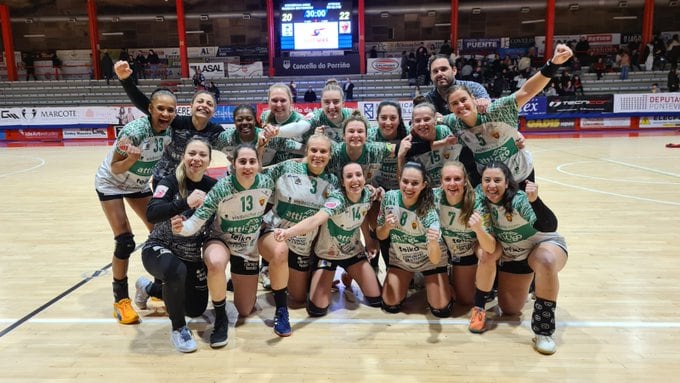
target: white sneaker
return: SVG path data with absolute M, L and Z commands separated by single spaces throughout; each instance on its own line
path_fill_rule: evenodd
M 271 283 L 269 274 L 269 270 L 268 266 L 264 266 L 260 271 L 259 275 L 261 284 L 262 284 L 263 288 L 268 290 L 271 289 Z
M 136 289 L 135 298 L 135 302 L 136 306 L 140 309 L 147 309 L 147 302 L 149 298 L 149 293 L 148 295 L 147 289 L 153 282 L 146 278 L 142 276 L 137 279 L 135 285 Z
M 191 330 L 187 329 L 189 328 L 185 326 L 180 329 L 172 331 L 171 334 L 171 340 L 176 349 L 181 352 L 185 353 L 189 353 L 193 352 L 197 350 L 197 345 L 193 338 Z
M 556 345 L 554 341 L 551 336 L 543 335 L 536 335 L 533 339 L 534 345 L 534 349 L 540 353 L 547 355 L 553 355 L 556 351 Z

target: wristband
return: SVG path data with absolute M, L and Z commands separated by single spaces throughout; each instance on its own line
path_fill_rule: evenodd
M 546 77 L 550 78 L 554 77 L 561 65 L 553 64 L 549 59 L 540 70 L 541 74 Z

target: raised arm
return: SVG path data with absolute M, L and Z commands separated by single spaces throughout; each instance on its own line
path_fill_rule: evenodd
M 542 67 L 540 71 L 535 74 L 524 83 L 521 88 L 514 93 L 516 102 L 518 109 L 524 105 L 532 98 L 541 92 L 552 79 L 561 65 L 571 58 L 573 54 L 572 50 L 564 44 L 558 44 L 555 49 L 555 52 L 552 58 Z
M 133 71 L 130 67 L 128 62 L 124 61 L 119 61 L 114 64 L 114 69 L 126 93 L 135 107 L 146 114 L 149 115 L 148 109 L 150 102 L 149 98 L 142 92 L 139 89 L 135 84 L 131 76 Z

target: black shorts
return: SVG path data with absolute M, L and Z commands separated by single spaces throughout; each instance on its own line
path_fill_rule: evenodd
M 534 272 L 531 268 L 528 263 L 528 258 L 520 261 L 503 261 L 499 262 L 497 267 L 498 271 L 514 274 L 530 274 Z
M 144 198 L 152 196 L 152 191 L 144 192 L 138 192 L 126 194 L 114 194 L 108 195 L 104 194 L 97 190 L 96 190 L 99 200 L 103 202 L 111 200 L 127 198 L 135 199 Z
M 314 257 L 314 261 L 311 266 L 312 271 L 315 271 L 321 269 L 335 272 L 338 266 L 339 266 L 346 270 L 350 267 L 362 261 L 367 260 L 365 253 L 361 255 L 341 260 L 331 260 L 321 259 L 317 257 Z
M 288 264 L 289 268 L 299 271 L 306 272 L 310 270 L 310 264 L 311 256 L 303 256 L 293 252 L 293 251 L 289 250 L 288 260 Z
M 232 274 L 245 275 L 258 275 L 259 271 L 259 261 L 251 261 L 239 256 L 231 255 L 230 258 L 230 270 Z
M 420 272 L 424 276 L 434 275 L 439 274 L 448 274 L 448 267 L 444 266 L 443 267 L 439 267 L 432 269 Z M 389 272 L 389 268 L 393 268 L 402 270 L 407 271 L 403 269 L 395 266 L 389 265 L 388 270 Z M 415 274 L 417 272 L 411 272 Z
M 474 254 L 466 256 L 460 257 L 449 256 L 449 264 L 455 266 L 468 266 L 477 265 L 478 261 L 477 257 Z

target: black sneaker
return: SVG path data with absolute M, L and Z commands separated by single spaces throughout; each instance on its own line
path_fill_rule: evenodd
M 220 348 L 226 346 L 228 342 L 228 321 L 226 317 L 222 320 L 215 320 L 213 331 L 210 337 L 210 346 L 213 348 Z

